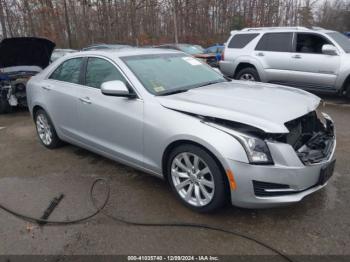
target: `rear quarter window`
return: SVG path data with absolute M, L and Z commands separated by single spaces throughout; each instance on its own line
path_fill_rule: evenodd
M 77 84 L 79 84 L 80 71 L 81 69 L 83 59 L 81 58 L 73 58 L 63 62 L 63 63 L 56 68 L 54 72 L 50 75 L 49 79 L 51 79 L 66 82 Z
M 240 49 L 243 48 L 259 35 L 258 33 L 253 33 L 255 34 L 238 34 L 234 36 L 233 36 L 228 45 L 228 48 L 236 48 Z

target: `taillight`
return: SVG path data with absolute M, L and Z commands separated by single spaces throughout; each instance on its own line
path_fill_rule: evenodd
M 221 60 L 225 60 L 224 59 L 225 48 L 223 48 L 221 55 Z

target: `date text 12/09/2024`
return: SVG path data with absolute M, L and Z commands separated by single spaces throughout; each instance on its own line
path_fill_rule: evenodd
M 172 256 L 167 256 L 157 255 L 155 256 L 128 256 L 127 259 L 129 261 L 220 261 L 219 257 L 217 256 L 200 255 L 198 256 L 178 256 L 180 255 Z

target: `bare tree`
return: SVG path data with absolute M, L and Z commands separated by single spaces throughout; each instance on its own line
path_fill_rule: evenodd
M 349 0 L 29 0 L 0 0 L 0 35 L 4 37 L 33 35 L 48 38 L 54 41 L 58 46 L 79 48 L 89 44 L 101 42 L 110 43 L 125 43 L 137 45 L 147 45 L 165 42 L 190 42 L 205 45 L 222 42 L 226 40 L 231 30 L 239 29 L 250 26 L 294 26 L 298 25 L 311 26 L 319 26 L 342 31 L 350 31 L 350 5 Z

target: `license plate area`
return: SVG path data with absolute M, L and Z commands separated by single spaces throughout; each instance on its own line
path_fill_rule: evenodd
M 318 184 L 320 185 L 324 185 L 332 176 L 333 175 L 335 166 L 336 160 L 334 160 L 331 162 L 326 166 L 322 168 L 320 173 L 319 180 Z

